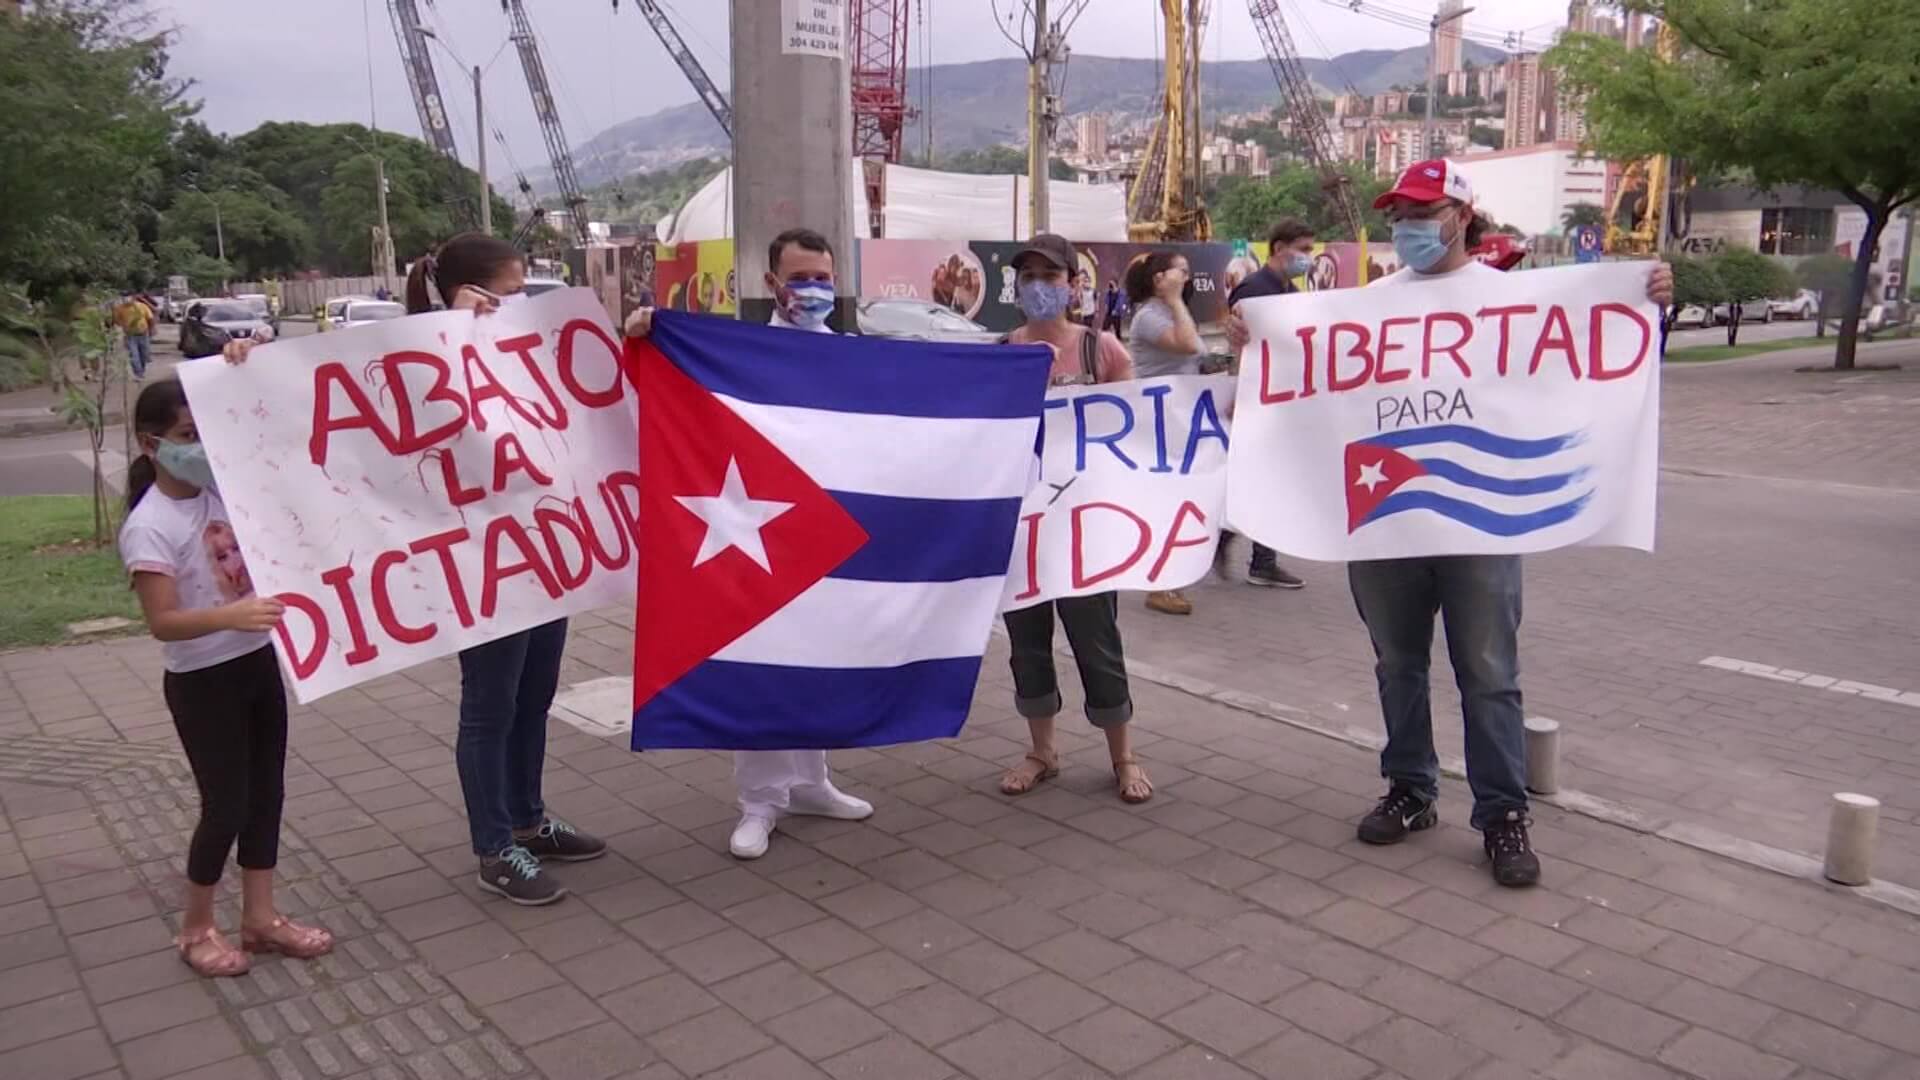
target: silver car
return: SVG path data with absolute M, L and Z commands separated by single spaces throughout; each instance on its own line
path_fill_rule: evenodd
M 179 343 L 181 352 L 190 359 L 219 353 L 228 341 L 272 337 L 272 331 L 268 321 L 249 306 L 237 301 L 221 299 L 191 300 L 181 326 Z
M 857 307 L 860 333 L 867 335 L 924 341 L 966 344 L 990 344 L 998 342 L 1004 336 L 942 305 L 922 300 L 906 298 L 878 298 L 859 301 Z

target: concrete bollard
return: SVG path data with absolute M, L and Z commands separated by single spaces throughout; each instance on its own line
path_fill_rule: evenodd
M 1560 726 L 1557 721 L 1542 717 L 1527 717 L 1524 722 L 1525 734 L 1525 749 L 1528 790 L 1537 794 L 1555 794 L 1559 789 L 1557 775 L 1559 755 L 1559 738 Z
M 1867 795 L 1845 792 L 1833 794 L 1824 873 L 1829 880 L 1848 886 L 1861 886 L 1871 883 L 1880 801 Z

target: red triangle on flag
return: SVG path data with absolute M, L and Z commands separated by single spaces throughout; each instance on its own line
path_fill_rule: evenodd
M 1427 475 L 1427 470 L 1416 460 L 1393 449 L 1366 442 L 1352 442 L 1345 447 L 1343 482 L 1346 494 L 1349 533 L 1354 532 L 1388 495 L 1413 478 Z
M 869 537 L 847 511 L 774 444 L 643 339 L 627 339 L 625 361 L 640 403 L 639 577 L 635 642 L 634 709 L 782 608 L 857 552 Z M 701 512 L 727 494 L 738 499 L 743 493 L 752 512 L 747 526 L 719 532 Z

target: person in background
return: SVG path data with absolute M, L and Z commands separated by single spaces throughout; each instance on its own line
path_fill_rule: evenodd
M 130 369 L 136 381 L 142 380 L 151 360 L 151 332 L 155 316 L 153 308 L 144 297 L 131 290 L 124 293 L 112 307 L 111 314 L 114 324 L 122 331 L 129 354 Z
M 1105 310 L 1104 331 L 1118 335 L 1122 332 L 1127 309 L 1125 292 L 1121 289 L 1118 281 L 1109 281 L 1105 299 Z
M 1058 775 L 1059 759 L 1054 744 L 1055 719 L 1062 707 L 1052 645 L 1056 615 L 1064 627 L 1082 680 L 1087 720 L 1105 734 L 1119 798 L 1128 803 L 1143 803 L 1153 796 L 1153 786 L 1134 756 L 1130 735 L 1133 710 L 1117 616 L 1117 594 L 1110 592 L 1090 596 L 1065 598 L 1005 613 L 1018 712 L 1028 720 L 1033 749 L 1001 778 L 1001 791 L 1009 796 L 1030 792 L 1042 781 Z M 1055 352 L 1052 379 L 1055 385 L 1120 382 L 1134 378 L 1133 362 L 1115 334 L 1094 332 L 1067 319 L 1073 296 L 1068 282 L 1077 260 L 1071 244 L 1055 234 L 1036 234 L 1014 258 L 1018 301 L 1027 321 L 1008 336 L 1009 344 L 1046 343 Z
M 1072 321 L 1077 324 L 1090 329 L 1095 329 L 1096 314 L 1100 306 L 1097 300 L 1089 272 L 1082 268 L 1078 268 L 1074 271 Z
M 863 820 L 874 813 L 870 802 L 840 791 L 832 782 L 825 750 L 742 750 L 734 752 L 734 775 L 741 815 L 728 843 L 732 855 L 745 861 L 765 855 L 779 817 L 786 815 L 818 816 L 844 820 Z M 837 297 L 834 253 L 828 239 L 812 229 L 798 228 L 782 232 L 769 244 L 765 285 L 775 300 L 770 326 L 812 333 L 833 333 L 828 324 Z M 650 332 L 653 310 L 642 306 L 628 316 L 624 329 L 628 337 L 645 337 Z
M 375 298 L 381 301 L 386 302 L 392 300 L 392 292 L 383 284 L 376 288 L 375 294 Z
M 1444 619 L 1452 665 L 1462 701 L 1468 781 L 1474 797 L 1470 824 L 1481 832 L 1493 879 L 1502 886 L 1523 887 L 1538 883 L 1542 867 L 1531 845 L 1517 639 L 1521 615 L 1522 570 L 1516 554 L 1419 557 L 1355 561 L 1348 565 L 1350 588 L 1376 654 L 1376 671 L 1387 736 L 1380 767 L 1390 789 L 1358 825 L 1358 839 L 1369 844 L 1394 844 L 1437 823 L 1438 765 L 1433 742 L 1429 674 L 1435 615 Z M 1393 225 L 1393 247 L 1402 268 L 1376 284 L 1391 286 L 1442 280 L 1466 280 L 1489 298 L 1499 295 L 1506 276 L 1467 255 L 1488 226 L 1474 210 L 1472 185 L 1456 166 L 1438 159 L 1414 164 L 1375 203 Z M 1662 307 L 1672 302 L 1672 271 L 1664 263 L 1649 263 L 1647 297 Z
M 1285 219 L 1273 226 L 1268 235 L 1269 253 L 1264 264 L 1234 287 L 1227 298 L 1230 312 L 1242 300 L 1271 295 L 1287 295 L 1300 291 L 1295 281 L 1311 271 L 1315 235 L 1311 227 L 1295 219 Z M 1248 584 L 1289 589 L 1301 589 L 1305 582 L 1278 564 L 1276 552 L 1254 541 L 1246 578 Z M 1232 534 L 1223 532 L 1217 552 L 1218 567 L 1225 568 Z M 1237 355 L 1240 348 L 1235 344 L 1232 351 Z
M 283 603 L 254 594 L 181 384 L 168 378 L 144 386 L 134 405 L 132 423 L 141 453 L 127 469 L 128 512 L 119 534 L 119 548 L 150 631 L 163 645 L 163 694 L 199 790 L 201 811 L 188 848 L 185 908 L 174 944 L 181 960 L 202 976 L 238 976 L 250 968 L 247 953 L 277 953 L 297 959 L 313 959 L 333 949 L 329 931 L 292 922 L 277 909 L 273 888 L 282 813 L 288 716 L 285 691 L 268 633 L 281 619 Z M 214 907 L 216 889 L 235 845 L 242 878 L 241 946 L 237 950 L 218 931 Z
M 1176 252 L 1157 250 L 1133 262 L 1125 276 L 1127 295 L 1134 312 L 1127 340 L 1137 378 L 1200 374 L 1207 353 L 1188 305 L 1194 292 L 1187 258 Z M 1191 615 L 1193 602 L 1177 589 L 1148 593 L 1144 606 L 1153 611 L 1175 615 Z

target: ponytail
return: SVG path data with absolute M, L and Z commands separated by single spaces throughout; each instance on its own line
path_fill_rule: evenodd
M 410 315 L 434 310 L 436 295 L 440 306 L 450 306 L 455 295 L 464 286 L 489 287 L 505 267 L 525 261 L 522 253 L 510 243 L 485 233 L 469 232 L 453 236 L 435 251 L 416 260 L 407 278 L 406 301 Z
M 179 414 L 188 404 L 182 384 L 174 377 L 149 383 L 144 387 L 135 402 L 133 413 L 133 427 L 136 434 L 160 437 L 176 423 Z M 127 510 L 131 513 L 157 479 L 157 468 L 151 455 L 143 454 L 129 462 L 126 483 Z
M 1464 230 L 1464 247 L 1469 250 L 1480 246 L 1488 234 L 1494 230 L 1494 223 L 1487 214 L 1474 211 Z
M 431 311 L 435 305 L 429 289 L 429 280 L 436 268 L 435 256 L 429 253 L 416 260 L 410 268 L 405 286 L 405 301 L 409 314 L 418 314 Z

